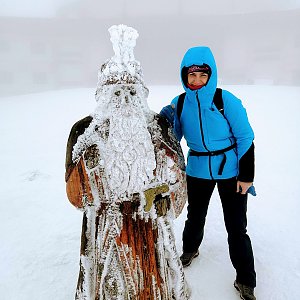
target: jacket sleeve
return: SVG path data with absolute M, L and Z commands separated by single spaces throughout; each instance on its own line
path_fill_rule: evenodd
M 247 114 L 245 109 L 243 106 L 241 101 L 228 91 L 223 90 L 222 94 L 224 105 L 224 114 L 230 126 L 233 135 L 236 141 L 237 145 L 237 156 L 239 165 L 239 169 L 238 180 L 245 182 L 253 182 L 254 176 L 254 133 L 249 122 Z
M 179 96 L 177 96 L 172 100 L 171 105 L 173 108 L 174 106 L 174 113 L 173 130 L 175 135 L 178 141 L 180 142 L 183 136 L 182 130 L 181 127 L 180 120 L 178 120 L 177 109 L 177 105 Z
M 243 155 L 239 161 L 239 169 L 238 180 L 244 182 L 253 182 L 254 178 L 255 168 L 254 143 L 252 143 L 250 147 L 244 155 Z

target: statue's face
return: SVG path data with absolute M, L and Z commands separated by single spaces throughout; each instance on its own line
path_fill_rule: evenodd
M 96 99 L 100 108 L 101 106 L 103 110 L 111 109 L 113 110 L 122 109 L 127 109 L 127 111 L 132 110 L 139 108 L 143 109 L 147 101 L 148 93 L 148 89 L 143 86 L 144 85 L 138 84 L 116 84 L 112 85 L 106 85 L 97 90 L 96 95 Z
M 111 99 L 112 97 L 112 102 L 117 109 L 123 105 L 131 105 L 136 106 L 139 104 L 136 87 L 134 85 L 130 85 L 118 84 L 119 85 L 115 85 L 114 89 L 112 90 Z
M 141 100 L 140 93 L 138 85 L 126 84 L 116 84 L 112 90 L 111 95 L 111 99 L 109 104 L 112 109 L 113 110 L 122 112 L 122 115 L 127 116 L 135 115 L 139 111 L 141 111 Z

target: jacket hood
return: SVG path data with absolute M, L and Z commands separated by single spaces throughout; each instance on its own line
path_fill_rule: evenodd
M 202 46 L 200 47 L 194 47 L 189 49 L 185 54 L 182 60 L 181 65 L 180 72 L 180 76 L 183 87 L 187 93 L 194 92 L 189 89 L 185 84 L 183 80 L 182 75 L 183 68 L 192 66 L 193 65 L 199 65 L 208 64 L 211 69 L 211 74 L 208 83 L 203 87 L 199 91 L 199 93 L 210 94 L 214 94 L 217 86 L 217 70 L 215 60 L 213 55 L 209 47 Z

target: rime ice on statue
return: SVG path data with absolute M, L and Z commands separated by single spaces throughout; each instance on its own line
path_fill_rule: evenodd
M 147 103 L 148 90 L 144 84 L 140 64 L 134 58 L 133 51 L 138 35 L 137 31 L 124 25 L 109 28 L 115 55 L 103 64 L 99 72 L 96 96 L 97 106 L 93 114 L 77 122 L 73 127 L 70 134 L 67 147 L 66 168 L 67 196 L 72 204 L 84 211 L 83 220 L 81 246 L 80 270 L 75 299 L 146 299 L 174 299 L 183 300 L 189 298 L 181 264 L 175 248 L 175 242 L 172 230 L 172 219 L 180 214 L 186 200 L 186 188 L 184 167 L 184 160 L 181 149 L 166 121 L 159 115 L 149 110 Z

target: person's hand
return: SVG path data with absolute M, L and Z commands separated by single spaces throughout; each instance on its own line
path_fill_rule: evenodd
M 174 117 L 174 105 L 168 105 L 164 107 L 163 107 L 161 111 L 160 110 L 160 115 L 164 117 L 169 121 L 171 125 L 173 125 Z
M 253 184 L 253 182 L 245 182 L 237 181 L 237 191 L 236 191 L 237 193 L 246 194 L 248 190 Z

